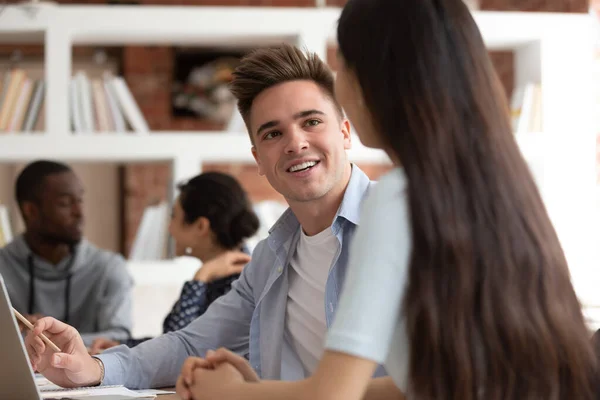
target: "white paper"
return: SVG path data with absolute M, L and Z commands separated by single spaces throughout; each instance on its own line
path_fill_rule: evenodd
M 100 386 L 99 387 L 77 388 L 73 389 L 55 390 L 49 391 L 41 389 L 41 394 L 43 399 L 71 399 L 75 400 L 92 398 L 100 398 L 104 400 L 121 400 L 137 398 L 148 398 L 152 399 L 156 397 L 156 394 L 149 391 L 133 391 L 121 386 L 108 386 L 104 387 Z
M 122 400 L 134 398 L 154 398 L 158 395 L 167 394 L 173 394 L 176 392 L 150 389 L 146 390 L 130 390 L 121 385 L 115 386 L 105 386 L 67 389 L 54 384 L 42 375 L 38 373 L 34 375 L 36 385 L 40 391 L 43 399 L 72 399 L 76 400 L 81 399 L 95 398 L 99 400 Z

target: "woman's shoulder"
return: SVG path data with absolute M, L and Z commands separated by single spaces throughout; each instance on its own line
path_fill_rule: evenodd
M 382 176 L 373 187 L 365 200 L 363 207 L 363 213 L 373 216 L 382 215 L 386 215 L 391 212 L 395 213 L 402 212 L 406 208 L 407 196 L 406 197 L 407 185 L 406 178 L 402 168 L 394 168 Z
M 399 167 L 396 167 L 384 174 L 377 180 L 377 184 L 375 185 L 374 192 L 379 192 L 390 195 L 396 195 L 400 194 L 406 190 L 407 182 L 405 174 L 403 169 Z

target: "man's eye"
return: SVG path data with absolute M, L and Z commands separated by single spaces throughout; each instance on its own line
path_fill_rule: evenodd
M 263 139 L 268 140 L 273 138 L 281 134 L 277 131 L 273 131 L 268 133 L 263 137 Z
M 307 121 L 306 120 L 306 125 L 309 126 L 316 126 L 320 124 L 321 122 L 320 120 L 316 119 L 311 119 Z

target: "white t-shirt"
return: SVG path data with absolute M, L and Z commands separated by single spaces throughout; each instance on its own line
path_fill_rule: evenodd
M 381 178 L 363 203 L 360 221 L 351 244 L 348 271 L 335 317 L 327 336 L 325 348 L 374 361 L 385 366 L 387 372 L 402 392 L 406 393 L 409 355 L 409 346 L 404 317 L 400 312 L 408 278 L 408 270 L 412 243 L 409 211 L 406 190 L 406 180 L 402 169 L 396 168 Z
M 313 236 L 308 236 L 301 230 L 296 250 L 290 262 L 291 266 L 288 273 L 289 285 L 285 325 L 291 347 L 297 354 L 308 376 L 314 372 L 322 355 L 325 336 L 327 329 L 325 311 L 325 287 L 332 262 L 339 249 L 339 242 L 330 227 Z

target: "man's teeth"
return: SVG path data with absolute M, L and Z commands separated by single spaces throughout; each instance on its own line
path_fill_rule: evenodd
M 301 170 L 303 170 L 307 168 L 312 167 L 318 163 L 315 161 L 308 161 L 291 167 L 289 169 L 290 172 L 295 172 Z

